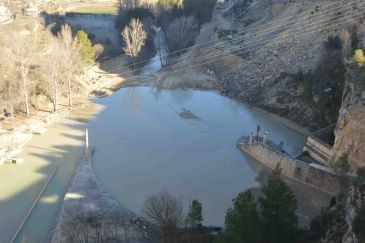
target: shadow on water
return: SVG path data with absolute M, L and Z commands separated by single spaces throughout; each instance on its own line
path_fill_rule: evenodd
M 284 180 L 293 192 L 297 200 L 297 211 L 299 226 L 304 227 L 309 226 L 310 220 L 317 215 L 318 215 L 323 207 L 328 207 L 332 196 L 329 194 L 323 192 L 304 184 L 283 176 Z M 256 179 L 261 185 L 265 185 L 270 175 L 272 170 L 253 158 L 243 152 L 240 152 L 256 175 Z M 261 188 L 255 188 L 249 189 L 257 196 L 261 195 Z
M 23 148 L 23 152 L 18 156 L 25 159 L 24 163 L 20 165 L 2 165 L 0 168 L 0 208 L 0 242 L 9 242 L 15 233 L 40 192 L 45 185 L 55 168 L 58 168 L 48 185 L 20 231 L 15 242 L 47 242 L 50 233 L 55 225 L 55 219 L 58 213 L 59 207 L 84 149 L 84 130 L 86 127 L 86 123 L 75 121 L 80 120 L 87 121 L 92 118 L 91 110 L 78 113 L 72 113 L 70 117 L 61 119 L 58 123 L 53 125 L 47 129 L 46 133 L 40 136 L 34 136 L 30 142 Z

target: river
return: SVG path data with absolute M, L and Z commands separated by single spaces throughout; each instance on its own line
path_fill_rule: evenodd
M 293 155 L 299 153 L 306 140 L 304 136 L 286 127 L 278 121 L 237 101 L 221 96 L 218 92 L 186 89 L 157 91 L 150 87 L 122 88 L 110 97 L 96 100 L 90 107 L 73 113 L 48 129 L 44 135 L 34 137 L 19 156 L 25 159 L 24 165 L 4 165 L 0 167 L 0 242 L 8 242 L 15 232 L 54 168 L 59 168 L 23 227 L 16 242 L 26 239 L 30 242 L 46 242 L 53 227 L 63 197 L 83 150 L 84 130 L 88 126 L 90 133 L 90 143 L 96 147 L 96 151 L 93 164 L 96 175 L 105 189 L 125 206 L 140 215 L 145 198 L 162 190 L 166 190 L 183 199 L 186 205 L 191 199 L 197 199 L 203 203 L 203 216 L 205 225 L 223 226 L 225 212 L 232 204 L 232 199 L 240 192 L 250 188 L 258 190 L 267 177 L 268 171 L 257 162 L 242 154 L 236 147 L 236 142 L 239 137 L 255 131 L 257 125 L 261 125 L 262 131 L 267 129 L 271 130 L 271 138 L 275 143 L 283 142 L 286 150 Z M 303 185 L 288 180 L 299 202 L 299 213 L 307 219 L 319 211 L 321 206 L 326 206 L 329 196 Z M 160 56 L 159 52 L 146 67 L 144 75 L 160 70 Z
M 52 228 L 63 196 L 82 151 L 84 132 L 86 125 L 90 132 L 90 143 L 96 147 L 93 163 L 96 175 L 104 187 L 125 206 L 139 215 L 145 198 L 162 190 L 166 190 L 183 199 L 186 205 L 191 199 L 197 199 L 203 203 L 204 224 L 223 226 L 225 211 L 231 206 L 231 200 L 240 192 L 250 188 L 259 188 L 265 178 L 266 170 L 259 163 L 242 154 L 236 147 L 236 141 L 242 135 L 255 131 L 257 125 L 261 125 L 262 131 L 267 129 L 271 130 L 271 139 L 277 143 L 283 141 L 285 149 L 292 154 L 300 152 L 305 141 L 305 137 L 288 128 L 265 114 L 213 91 L 183 90 L 163 90 L 159 92 L 150 87 L 122 88 L 110 97 L 95 100 L 95 108 L 74 114 L 48 129 L 44 135 L 34 137 L 20 156 L 25 159 L 25 164 L 17 166 L 7 165 L 0 167 L 0 196 L 0 242 L 6 242 L 19 224 L 53 168 L 59 167 L 55 177 L 26 223 L 21 235 L 27 238 L 42 239 L 38 242 L 44 242 Z M 292 182 L 294 190 L 299 201 L 300 213 L 308 217 L 313 215 L 328 202 L 329 196 L 305 186 Z

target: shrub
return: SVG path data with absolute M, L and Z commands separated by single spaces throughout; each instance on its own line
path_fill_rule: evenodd
M 359 66 L 363 66 L 363 65 L 365 62 L 365 58 L 364 53 L 362 49 L 358 49 L 355 51 L 354 58 L 354 62 L 358 64 Z
M 341 174 L 345 174 L 349 171 L 350 167 L 348 160 L 348 155 L 346 154 L 342 154 L 338 160 L 336 161 L 335 166 L 336 171 L 340 173 Z

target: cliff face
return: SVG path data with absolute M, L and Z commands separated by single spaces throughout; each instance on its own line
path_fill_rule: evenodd
M 350 164 L 350 171 L 356 173 L 358 168 L 365 167 L 365 70 L 363 69 L 355 68 L 347 71 L 347 79 L 343 97 L 343 101 L 337 125 L 335 132 L 336 138 L 334 146 L 334 157 L 332 161 L 333 163 L 339 159 L 343 155 L 347 155 L 347 159 Z

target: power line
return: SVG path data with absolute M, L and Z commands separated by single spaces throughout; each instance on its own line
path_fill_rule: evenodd
M 342 1 L 344 0 L 340 0 L 335 3 L 329 4 L 325 6 L 326 10 L 317 13 L 309 16 L 305 14 L 312 13 L 312 10 L 308 10 L 296 15 L 287 16 L 285 19 L 292 19 L 301 15 L 306 15 L 303 17 L 298 19 L 292 20 L 282 25 L 275 26 L 275 28 L 270 27 L 266 29 L 262 29 L 253 33 L 248 36 L 239 37 L 232 40 L 221 43 L 216 44 L 212 46 L 206 47 L 198 50 L 196 53 L 213 48 L 216 46 L 223 46 L 236 41 L 240 40 L 244 40 L 252 37 L 253 36 L 257 37 L 259 33 L 260 34 L 267 34 L 267 31 L 277 31 L 277 29 L 284 27 L 288 27 L 291 23 L 295 23 L 293 25 L 299 24 L 299 21 L 304 21 L 309 20 L 317 16 L 322 16 L 323 13 L 331 11 L 332 13 L 326 14 L 327 15 L 331 14 L 336 10 L 344 10 L 343 7 L 350 4 L 350 7 L 353 7 L 352 2 Z M 181 52 L 189 49 L 193 49 L 199 46 L 203 46 L 207 44 L 216 42 L 220 41 L 219 37 L 218 39 L 194 45 L 177 51 L 171 52 L 165 55 L 160 56 L 163 57 L 167 57 L 172 54 L 177 53 L 181 53 Z M 267 26 L 271 26 L 275 23 L 283 21 L 284 20 L 280 19 L 261 26 L 262 27 Z M 137 64 L 141 64 L 152 60 L 153 58 L 148 59 L 135 63 Z M 235 34 L 235 35 L 244 34 L 246 31 L 242 31 Z M 179 56 L 171 59 L 168 61 L 176 60 L 181 57 Z M 346 3 L 345 5 L 338 6 L 339 2 Z M 335 5 L 337 6 L 330 9 L 327 7 Z M 136 70 L 130 70 L 126 72 L 132 72 Z M 132 65 L 128 65 L 125 67 L 132 67 Z M 139 70 L 144 68 L 142 66 Z M 192 54 L 194 53 L 189 53 Z
M 262 42 L 267 40 L 268 39 L 275 39 L 281 35 L 278 34 L 274 36 L 270 36 L 265 38 L 258 39 L 252 42 L 242 44 L 242 45 L 234 47 L 235 48 L 230 49 L 230 52 L 235 51 L 240 49 L 254 46 L 258 45 Z M 188 63 L 200 61 L 207 59 L 211 57 L 213 58 L 216 56 L 221 55 L 219 54 L 211 54 L 198 58 L 189 60 Z M 334 19 L 338 18 L 339 16 L 347 14 L 348 13 L 345 13 L 343 14 L 331 17 L 329 22 L 328 19 L 320 21 L 319 21 L 316 23 L 312 23 L 312 25 L 316 25 L 320 23 L 322 23 L 331 22 L 333 18 Z M 173 68 L 168 67 L 171 69 L 181 66 L 188 62 L 184 62 L 174 65 L 170 66 Z M 286 35 L 283 37 L 287 38 L 297 33 L 298 32 L 296 28 L 295 31 L 291 30 L 292 34 L 291 32 L 290 35 Z M 351 11 L 351 15 L 353 13 L 356 13 L 356 11 Z M 308 29 L 310 29 L 317 26 L 312 26 Z M 308 28 L 308 26 L 305 27 Z
M 230 53 L 225 55 L 224 53 L 218 53 L 220 54 L 216 54 L 200 58 L 193 59 L 189 61 L 189 64 L 194 63 L 198 61 L 203 61 L 207 59 L 208 57 L 211 58 L 216 58 L 220 56 L 222 56 L 219 58 L 223 58 L 226 57 L 232 53 Z M 264 39 L 259 39 L 254 42 L 250 43 L 246 43 L 246 47 L 254 47 L 258 45 L 265 44 L 265 43 L 267 40 L 267 38 L 262 38 Z M 253 48 L 245 50 L 244 51 L 239 53 L 244 53 L 251 52 L 249 51 L 260 49 L 258 48 Z M 179 64 L 178 65 L 174 65 L 169 68 L 169 70 L 172 70 L 174 68 L 179 67 L 184 65 Z M 317 27 L 321 28 L 323 26 L 311 26 L 310 28 L 306 27 L 306 30 L 309 30 Z M 300 31 L 298 32 L 296 28 L 296 32 L 292 31 L 293 33 L 290 35 L 296 35 L 294 34 L 300 33 Z M 351 15 L 353 13 L 357 14 L 356 13 L 359 11 L 357 10 L 355 11 L 351 11 Z M 128 80 L 132 80 L 134 79 L 138 80 L 141 78 L 137 77 L 135 78 L 130 79 Z M 330 21 L 329 23 L 326 24 L 330 24 L 331 22 L 335 22 L 340 20 L 338 19 L 334 21 Z M 324 21 L 317 21 L 320 22 L 327 22 L 328 20 Z M 317 23 L 312 23 L 312 25 L 319 24 Z M 242 48 L 241 45 L 239 48 L 238 46 L 238 50 Z M 336 16 L 333 18 L 338 18 L 339 14 L 338 16 Z M 237 47 L 233 50 L 236 51 L 237 49 Z M 341 15 L 348 14 L 349 13 L 345 13 Z M 286 36 L 286 38 L 290 37 L 291 36 Z M 329 26 L 328 26 L 325 28 L 329 28 Z M 275 38 L 270 38 L 270 40 Z M 325 23 L 324 27 L 326 25 Z M 277 38 L 278 36 L 275 37 Z M 124 73 L 120 74 L 121 75 Z
M 322 32 L 320 31 L 342 24 L 346 23 L 363 18 L 363 16 L 359 16 L 355 15 L 357 16 L 349 16 L 346 18 L 340 20 L 346 20 L 342 22 L 338 22 L 339 20 L 334 21 L 331 23 L 335 22 L 335 23 L 329 26 L 325 26 L 324 28 L 320 29 L 313 30 L 309 32 L 303 33 L 299 35 L 292 39 L 296 39 L 310 33 Z M 253 49 L 241 51 L 236 54 L 241 54 L 257 50 L 263 48 L 261 47 L 266 47 L 270 46 L 284 42 L 286 42 L 286 39 L 284 39 L 279 41 L 271 43 L 268 43 L 262 46 L 253 48 Z M 196 65 L 190 66 L 188 67 L 191 68 L 198 67 L 207 64 L 212 63 L 223 58 L 227 57 L 228 55 L 222 57 L 211 60 L 207 62 L 200 63 Z M 128 80 L 134 80 L 145 81 L 155 79 L 155 77 L 152 77 L 141 79 L 138 77 L 131 79 Z M 180 69 L 167 72 L 169 73 L 163 74 L 164 76 L 168 75 L 182 71 L 186 70 L 183 68 L 184 69 Z

